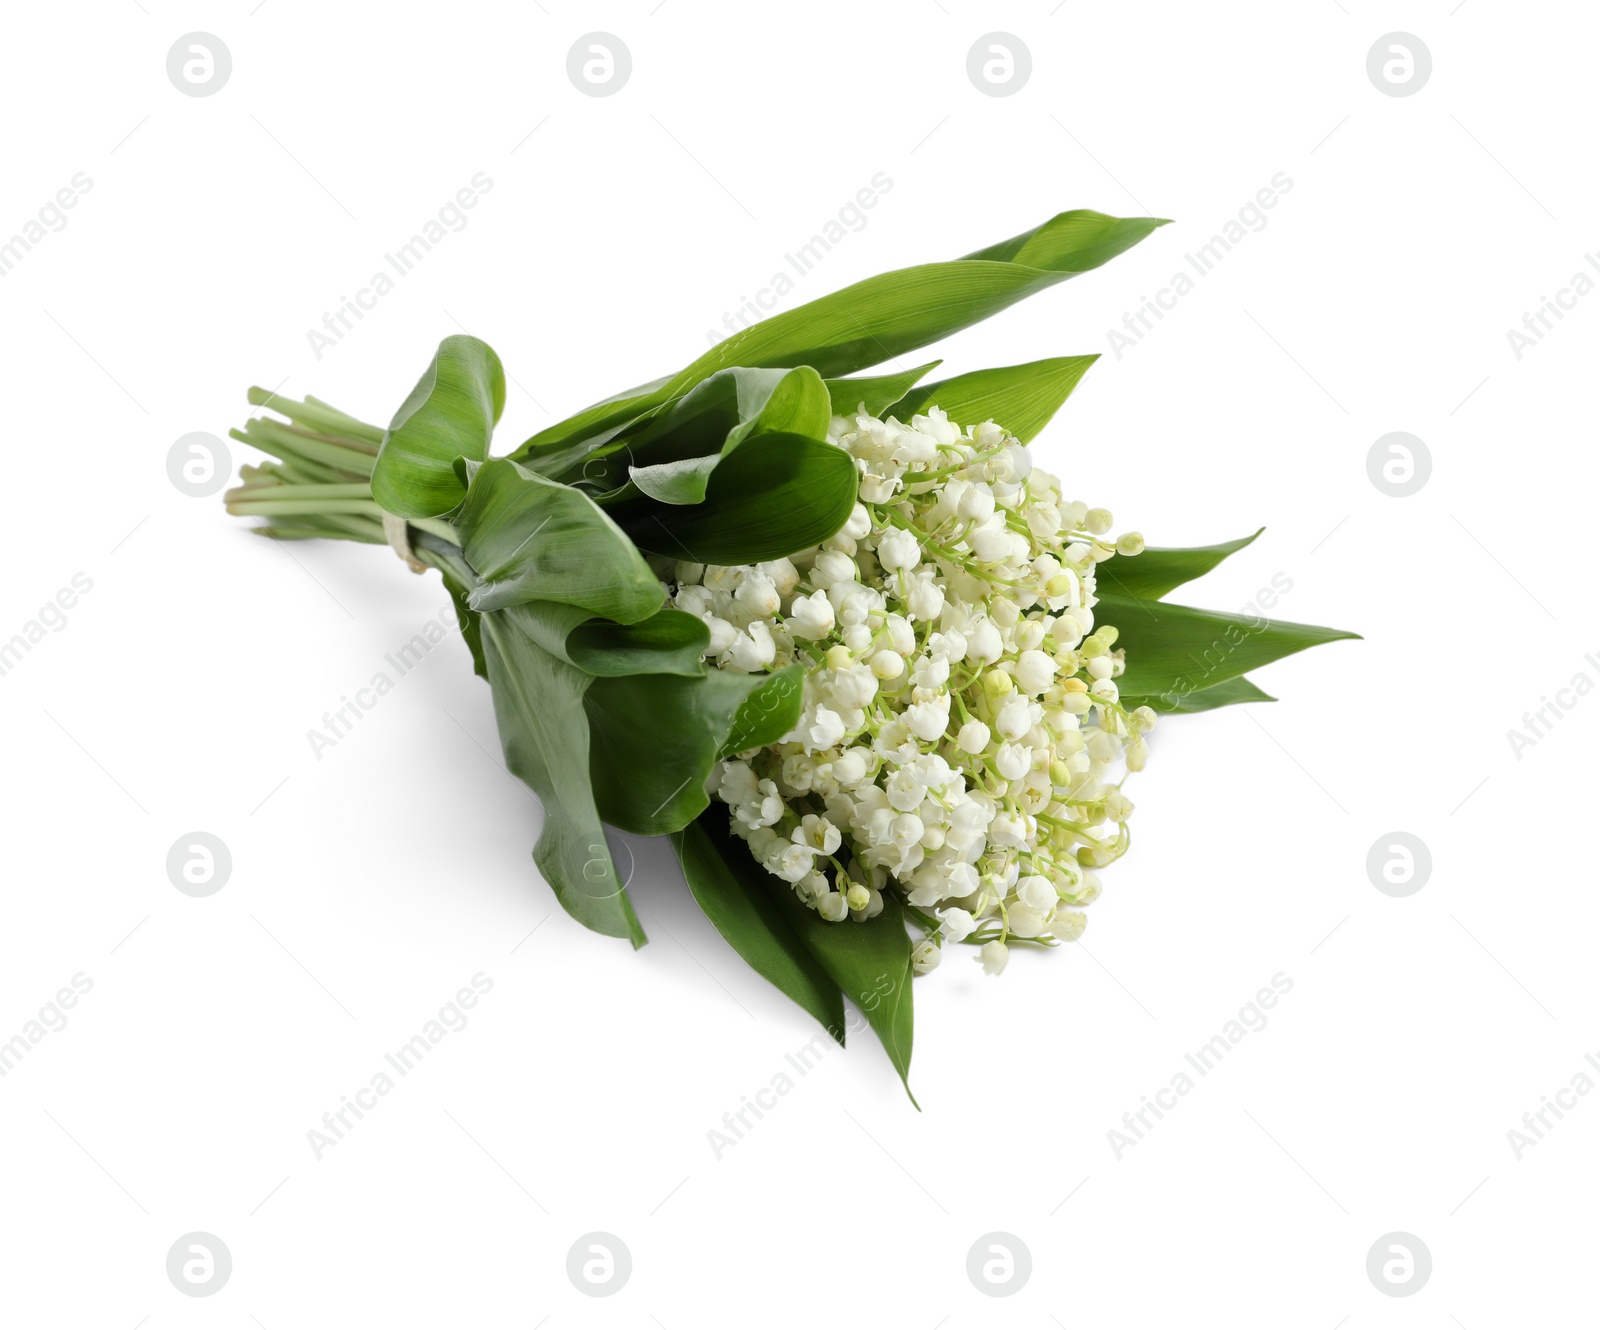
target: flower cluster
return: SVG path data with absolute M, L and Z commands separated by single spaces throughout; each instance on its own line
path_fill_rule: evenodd
M 731 825 L 763 865 L 829 921 L 873 918 L 893 890 L 925 934 L 913 957 L 919 974 L 938 965 L 944 941 L 977 942 L 985 971 L 999 974 L 1015 941 L 1049 945 L 1078 938 L 1100 886 L 1095 871 L 1125 851 L 1131 804 L 1120 788 L 1126 772 L 1143 768 L 1154 711 L 1124 706 L 1117 682 L 1125 667 L 1116 627 L 1094 619 L 1096 565 L 1144 549 L 1137 532 L 1110 541 L 1111 513 L 1063 498 L 1058 479 L 1033 467 L 1026 448 L 993 422 L 961 430 L 936 408 L 905 423 L 871 415 L 834 418 L 829 438 L 858 461 L 861 499 L 844 528 L 820 547 L 747 568 L 678 564 L 671 592 L 676 607 L 701 617 L 711 630 L 707 660 L 723 669 L 759 673 L 800 661 L 805 670 L 800 720 L 781 742 L 722 763 L 712 776 L 713 794 L 730 809 Z

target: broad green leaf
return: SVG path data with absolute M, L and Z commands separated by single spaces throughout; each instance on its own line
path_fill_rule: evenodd
M 673 608 L 665 608 L 635 624 L 619 624 L 597 617 L 579 625 L 567 638 L 566 651 L 573 664 L 592 674 L 603 677 L 648 673 L 699 676 L 706 670 L 702 658 L 710 642 L 706 623 L 695 616 Z
M 1165 697 L 1158 696 L 1147 698 L 1122 694 L 1122 704 L 1130 709 L 1146 704 L 1158 712 L 1178 714 L 1195 714 L 1230 705 L 1259 702 L 1272 702 L 1277 700 L 1260 689 L 1248 679 L 1242 676 L 1197 691 Z
M 1085 210 L 1061 213 L 1029 232 L 954 261 L 929 263 L 878 275 L 748 327 L 718 343 L 667 383 L 662 392 L 681 392 L 717 370 L 732 365 L 757 366 L 810 365 L 827 379 L 849 374 L 929 344 L 984 319 L 1045 288 L 1101 266 L 1145 238 L 1165 221 L 1151 218 L 1120 219 Z
M 774 883 L 780 890 L 791 890 L 756 865 L 746 846 L 723 830 L 718 836 L 707 830 L 708 824 L 728 821 L 725 812 L 710 808 L 704 816 L 672 837 L 686 882 L 707 917 L 723 937 L 753 969 L 820 1022 L 841 1045 L 844 1041 L 844 1014 L 841 993 L 780 914 L 772 897 Z
M 913 1042 L 912 943 L 905 927 L 901 905 L 896 897 L 886 893 L 883 911 L 876 918 L 858 923 L 850 918 L 831 924 L 797 898 L 792 890 L 778 878 L 772 880 L 780 912 L 828 976 L 859 1009 L 878 1037 L 914 1103 L 908 1081 Z
M 689 505 L 703 502 L 711 473 L 722 460 L 721 454 L 712 453 L 641 467 L 628 467 L 629 481 L 648 498 L 670 505 Z
M 572 605 L 620 623 L 636 623 L 661 609 L 665 591 L 634 544 L 584 492 L 527 471 L 502 457 L 478 466 L 454 524 L 462 539 L 462 553 L 483 582 L 469 598 L 472 608 L 486 611 L 539 599 Z
M 606 510 L 641 549 L 675 559 L 722 565 L 748 564 L 783 557 L 826 540 L 846 522 L 856 500 L 858 473 L 854 458 L 837 446 L 801 436 L 777 434 L 752 439 L 727 456 L 711 474 L 705 503 L 686 506 L 662 504 L 639 495 L 607 506 Z
M 832 408 L 826 387 L 814 370 L 804 366 L 792 369 L 728 369 L 699 384 L 637 434 L 632 434 L 610 446 L 622 450 L 615 459 L 621 475 L 658 502 L 681 505 L 703 502 L 711 471 L 746 439 L 765 434 L 783 433 L 826 440 Z M 592 479 L 590 465 L 585 466 L 585 478 Z
M 704 786 L 713 766 L 726 749 L 746 702 L 767 683 L 767 675 L 734 673 L 713 669 L 698 677 L 637 674 L 595 680 L 584 698 L 591 732 L 590 768 L 596 803 L 602 818 L 610 824 L 640 835 L 666 834 L 682 829 L 711 802 Z
M 594 932 L 630 939 L 636 948 L 647 941 L 612 860 L 590 782 L 589 757 L 591 738 L 584 698 L 595 679 L 536 645 L 504 611 L 481 615 L 488 675 L 507 767 L 538 795 L 544 810 L 544 825 L 534 851 L 534 860 L 567 912 Z
M 941 364 L 939 359 L 908 371 L 879 376 L 859 376 L 826 380 L 834 415 L 853 416 L 864 406 L 867 414 L 882 418 L 891 406 L 903 398 L 923 377 Z
M 893 415 L 905 421 L 935 405 L 943 410 L 950 420 L 964 427 L 994 421 L 1024 443 L 1040 434 L 1092 364 L 1100 357 L 1096 354 L 1042 360 L 1026 364 L 982 370 L 914 388 L 892 406 Z
M 728 451 L 749 436 L 760 433 L 795 433 L 825 439 L 831 416 L 831 405 L 826 386 L 813 368 L 802 366 L 791 368 L 758 368 L 736 367 L 718 372 L 689 391 L 639 433 L 628 437 L 628 450 L 638 464 L 647 464 L 711 452 Z
M 1118 219 L 1085 209 L 1058 214 L 1037 228 L 957 260 L 919 265 L 872 277 L 737 332 L 670 377 L 638 395 L 588 409 L 537 434 L 512 455 L 518 458 L 543 448 L 568 448 L 585 440 L 613 436 L 632 419 L 678 397 L 717 371 L 735 366 L 774 367 L 810 366 L 827 379 L 837 378 L 889 360 L 966 328 L 1049 286 L 1097 268 L 1140 241 L 1165 222 L 1154 218 Z
M 1251 544 L 1265 528 L 1260 528 L 1252 535 L 1232 541 L 1204 547 L 1171 548 L 1149 547 L 1135 557 L 1118 556 L 1096 566 L 1096 582 L 1102 589 L 1125 597 L 1158 600 L 1176 588 L 1209 572 L 1229 556 Z
M 799 721 L 802 698 L 803 667 L 796 663 L 766 675 L 763 681 L 741 704 L 718 755 L 724 757 L 777 743 L 794 730 Z
M 502 610 L 522 632 L 547 651 L 590 674 L 601 677 L 665 673 L 697 676 L 704 673 L 703 654 L 709 642 L 709 631 L 701 619 L 670 607 L 634 624 L 621 624 L 595 617 L 581 607 L 541 601 L 534 601 Z
M 601 400 L 577 413 L 538 432 L 511 454 L 513 458 L 547 475 L 556 476 L 627 426 L 672 400 L 675 395 L 665 391 L 673 376 L 669 375 Z
M 491 435 L 505 402 L 505 380 L 500 360 L 488 345 L 472 337 L 456 335 L 443 340 L 433 361 L 395 415 L 383 439 L 371 479 L 373 498 L 387 511 L 409 519 L 435 517 L 451 511 L 462 501 L 464 487 L 454 465 L 457 457 L 481 462 L 487 457 Z
M 849 919 L 831 924 L 799 900 L 790 885 L 767 873 L 752 857 L 747 846 L 728 831 L 725 810 L 712 807 L 694 825 L 707 849 L 715 853 L 746 895 L 773 907 L 773 913 L 816 962 L 832 986 L 855 1004 L 879 1038 L 911 1096 L 908 1082 L 913 1040 L 911 943 L 898 899 L 887 895 L 883 912 L 874 919 L 858 923 Z M 726 930 L 723 934 L 752 965 L 810 1011 L 808 1003 L 760 966 Z M 843 1026 L 829 1028 L 843 1043 Z M 684 862 L 685 846 L 679 844 L 680 862 Z
M 1171 709 L 1191 694 L 1225 682 L 1275 660 L 1322 643 L 1359 637 L 1351 632 L 1257 617 L 1202 610 L 1155 601 L 1101 594 L 1095 609 L 1096 622 L 1114 624 L 1118 630 L 1117 647 L 1126 649 L 1127 670 L 1119 680 L 1119 692 L 1146 699 L 1161 699 L 1148 704 Z

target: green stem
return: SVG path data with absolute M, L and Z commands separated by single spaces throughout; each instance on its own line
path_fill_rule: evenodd
M 374 451 L 381 442 L 385 431 L 375 426 L 369 425 L 311 396 L 303 402 L 281 397 L 260 387 L 252 387 L 246 396 L 252 406 L 266 407 L 298 423 L 302 423 L 322 432 L 341 435 L 373 446 Z
M 370 499 L 356 499 L 302 500 L 292 499 L 247 499 L 231 501 L 226 506 L 230 514 L 243 516 L 250 515 L 270 516 L 283 515 L 354 514 L 382 519 L 386 510 Z

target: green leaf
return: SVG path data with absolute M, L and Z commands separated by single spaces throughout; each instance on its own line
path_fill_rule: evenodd
M 673 376 L 669 375 L 602 400 L 567 418 L 536 433 L 511 454 L 514 459 L 551 476 L 558 475 L 626 427 L 673 399 L 675 395 L 665 391 Z
M 705 786 L 713 765 L 726 750 L 746 703 L 767 684 L 769 676 L 711 670 L 698 677 L 637 674 L 595 680 L 584 698 L 591 733 L 590 768 L 596 803 L 603 820 L 626 831 L 648 836 L 676 832 L 698 816 L 711 802 Z M 798 711 L 798 687 L 791 687 L 794 718 Z
M 844 1010 L 840 991 L 776 909 L 771 884 L 776 882 L 750 856 L 747 847 L 724 832 L 716 839 L 706 830 L 709 823 L 726 821 L 726 814 L 710 809 L 705 816 L 672 837 L 687 884 L 705 914 L 725 940 L 754 970 L 818 1020 L 839 1043 L 844 1044 Z M 734 856 L 742 850 L 745 866 Z
M 635 624 L 620 624 L 596 618 L 578 626 L 568 638 L 567 651 L 572 663 L 592 674 L 603 677 L 649 673 L 697 676 L 704 672 L 703 656 L 709 644 L 709 632 L 704 620 L 674 608 L 663 608 L 650 617 Z
M 485 653 L 497 721 L 508 768 L 540 796 L 545 823 L 534 851 L 534 860 L 567 912 L 594 932 L 630 939 L 637 948 L 647 940 L 612 861 L 589 777 L 590 732 L 583 699 L 595 680 L 589 675 L 544 650 L 518 628 L 506 611 L 481 615 Z
M 704 501 L 711 471 L 743 442 L 757 435 L 784 433 L 826 440 L 832 408 L 826 387 L 814 370 L 804 366 L 789 370 L 734 368 L 720 372 L 698 385 L 638 433 L 629 435 L 610 447 L 623 450 L 613 463 L 622 465 L 626 478 L 646 495 L 663 503 L 685 505 Z M 593 479 L 593 463 L 585 465 L 585 479 Z
M 758 937 L 757 928 L 763 926 L 779 940 L 776 946 L 790 953 L 773 926 L 780 921 L 816 962 L 834 989 L 841 990 L 861 1011 L 883 1045 L 915 1105 L 908 1081 L 913 1042 L 912 947 L 898 899 L 886 895 L 884 911 L 873 920 L 828 922 L 798 899 L 790 885 L 769 874 L 754 860 L 747 845 L 729 832 L 725 810 L 714 807 L 701 816 L 692 829 L 698 836 L 677 838 L 680 860 L 699 900 L 695 876 L 710 876 L 701 857 L 714 853 L 745 896 L 773 908 L 750 926 L 749 934 Z M 740 942 L 756 949 L 743 930 L 730 935 L 709 908 L 707 914 L 746 960 L 806 1009 L 815 1012 L 803 994 L 765 970 Z M 843 1027 L 823 1021 L 843 1043 Z M 764 944 L 757 954 L 766 960 L 774 949 Z
M 740 706 L 718 756 L 725 757 L 778 743 L 798 725 L 801 708 L 804 668 L 798 662 L 768 674 Z
M 980 321 L 1045 288 L 1099 267 L 1140 241 L 1165 222 L 1149 218 L 1119 219 L 1085 209 L 1059 214 L 1033 230 L 958 260 L 925 264 L 875 276 L 746 328 L 718 343 L 667 383 L 664 392 L 683 391 L 713 372 L 730 365 L 810 365 L 827 379 L 849 374 L 929 344 Z
M 723 565 L 747 564 L 783 557 L 824 541 L 846 522 L 856 500 L 858 473 L 854 458 L 834 445 L 795 435 L 773 434 L 749 440 L 722 461 L 711 474 L 705 503 L 685 506 L 662 504 L 641 495 L 607 505 L 607 511 L 641 549 L 678 560 Z
M 633 418 L 680 396 L 715 372 L 734 366 L 775 367 L 811 366 L 827 380 L 890 360 L 966 328 L 1049 286 L 1097 268 L 1142 240 L 1166 221 L 1152 218 L 1119 219 L 1085 209 L 1058 214 L 1037 228 L 957 260 L 920 265 L 875 276 L 746 328 L 717 344 L 684 369 L 635 396 L 594 406 L 537 434 L 512 455 L 519 459 L 534 451 L 612 437 Z
M 461 537 L 463 554 L 484 583 L 471 594 L 471 607 L 485 611 L 539 599 L 572 605 L 621 623 L 635 623 L 655 613 L 663 604 L 665 591 L 632 541 L 584 492 L 527 471 L 502 457 L 478 466 L 454 524 Z
M 468 602 L 469 591 L 467 586 L 448 573 L 441 571 L 442 579 L 451 599 L 462 635 L 468 646 L 472 657 L 475 674 L 486 679 L 488 675 L 483 649 L 479 614 L 470 608 Z
M 832 924 L 800 901 L 788 885 L 775 877 L 771 879 L 781 914 L 828 976 L 859 1009 L 877 1035 L 915 1105 L 908 1081 L 913 1042 L 912 943 L 905 927 L 901 903 L 891 894 L 884 895 L 884 909 L 876 918 L 859 922 L 847 918 Z M 728 850 L 743 849 L 748 858 L 748 848 L 741 843 Z
M 395 415 L 383 439 L 371 480 L 373 496 L 385 510 L 408 519 L 431 518 L 452 511 L 461 501 L 465 489 L 454 465 L 458 457 L 480 462 L 487 457 L 491 435 L 505 404 L 505 379 L 499 358 L 486 343 L 466 335 L 445 338 L 427 370 Z
M 1119 680 L 1119 692 L 1135 697 L 1161 699 L 1148 704 L 1166 709 L 1178 707 L 1187 696 L 1225 682 L 1278 659 L 1322 643 L 1359 637 L 1349 632 L 1258 617 L 1201 610 L 1154 601 L 1102 594 L 1095 609 L 1096 622 L 1114 624 L 1118 630 L 1117 647 L 1126 649 L 1127 670 Z
M 950 420 L 964 427 L 994 421 L 1024 443 L 1036 438 L 1099 356 L 1092 354 L 1043 360 L 1020 365 L 987 369 L 916 387 L 891 407 L 896 417 L 905 420 L 934 406 L 941 408 Z
M 921 378 L 943 362 L 934 360 L 908 371 L 879 376 L 862 376 L 831 379 L 826 381 L 834 415 L 853 416 L 864 406 L 867 414 L 882 418 L 890 407 L 901 400 Z
M 1251 544 L 1265 528 L 1260 528 L 1250 536 L 1210 546 L 1179 548 L 1148 547 L 1137 556 L 1117 556 L 1096 567 L 1096 583 L 1119 596 L 1159 600 L 1174 589 L 1211 571 L 1227 557 Z
M 1158 696 L 1148 698 L 1129 695 L 1122 695 L 1123 705 L 1130 709 L 1146 704 L 1158 712 L 1178 714 L 1195 714 L 1230 705 L 1259 702 L 1273 702 L 1277 700 L 1260 689 L 1248 679 L 1241 676 L 1213 686 L 1181 695 Z
M 450 596 L 460 629 L 471 653 L 476 675 L 487 679 L 487 669 L 483 651 L 480 615 L 469 606 L 471 591 L 479 584 L 476 575 L 464 559 L 458 546 L 434 532 L 415 527 L 407 527 L 413 551 L 424 563 L 437 569 Z
M 702 656 L 709 643 L 709 632 L 702 619 L 672 608 L 663 608 L 650 617 L 629 625 L 594 617 L 583 607 L 535 601 L 501 611 L 523 632 L 545 650 L 592 675 L 603 677 L 634 674 L 671 674 L 699 676 L 705 672 Z

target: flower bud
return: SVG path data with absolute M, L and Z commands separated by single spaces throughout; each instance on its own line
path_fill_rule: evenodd
M 1078 940 L 1086 929 L 1087 916 L 1080 912 L 1072 911 L 1059 911 L 1049 931 L 1062 942 L 1070 942 Z
M 945 601 L 945 591 L 930 579 L 926 578 L 914 579 L 910 587 L 907 605 L 909 611 L 918 621 L 927 621 L 937 618 L 943 609 Z
M 1031 767 L 1031 751 L 1017 743 L 1008 743 L 1001 746 L 995 757 L 995 768 L 1008 780 L 1018 780 L 1025 776 Z
M 826 921 L 833 923 L 841 922 L 848 912 L 846 897 L 837 891 L 830 891 L 823 894 L 817 901 L 817 910 Z
M 996 977 L 1004 971 L 1009 959 L 1009 953 L 1005 944 L 999 941 L 992 941 L 984 944 L 980 949 L 978 958 L 983 966 L 985 974 Z
M 995 505 L 993 495 L 988 485 L 981 482 L 975 482 L 966 487 L 961 494 L 957 507 L 957 512 L 960 517 L 971 520 L 985 520 L 994 513 Z
M 950 942 L 959 943 L 977 929 L 977 922 L 967 910 L 957 907 L 952 907 L 936 911 L 944 933 Z
M 843 644 L 854 656 L 864 653 L 871 644 L 874 636 L 872 630 L 864 622 L 849 625 L 841 635 Z
M 884 534 L 878 543 L 876 552 L 880 564 L 886 573 L 914 569 L 921 560 L 921 547 L 915 535 L 900 528 L 894 528 Z
M 1136 737 L 1126 745 L 1124 754 L 1127 767 L 1130 772 L 1142 771 L 1146 764 L 1148 756 L 1148 746 L 1142 737 Z
M 988 747 L 991 737 L 990 727 L 983 722 L 974 719 L 967 721 L 957 733 L 956 746 L 962 752 L 973 755 L 983 752 Z
M 777 613 L 781 607 L 781 597 L 774 582 L 769 576 L 759 573 L 749 573 L 744 577 L 735 593 L 735 599 L 751 616 L 761 619 L 769 618 Z
M 719 655 L 728 650 L 739 636 L 739 630 L 726 620 L 713 614 L 707 614 L 703 616 L 710 633 L 709 652 Z
M 1015 692 L 1015 685 L 1010 675 L 1004 671 L 996 669 L 985 671 L 981 677 L 982 689 L 987 696 L 994 699 L 1005 697 Z
M 871 666 L 873 674 L 881 680 L 891 680 L 897 678 L 904 672 L 905 666 L 904 658 L 892 650 L 884 649 L 879 651 L 872 657 Z
M 789 633 L 793 638 L 816 639 L 825 637 L 833 631 L 835 624 L 834 610 L 824 590 L 818 590 L 807 596 L 799 596 L 794 600 L 786 626 Z
M 1056 664 L 1042 650 L 1024 650 L 1018 660 L 1017 679 L 1025 693 L 1037 696 L 1052 685 L 1057 669 Z

